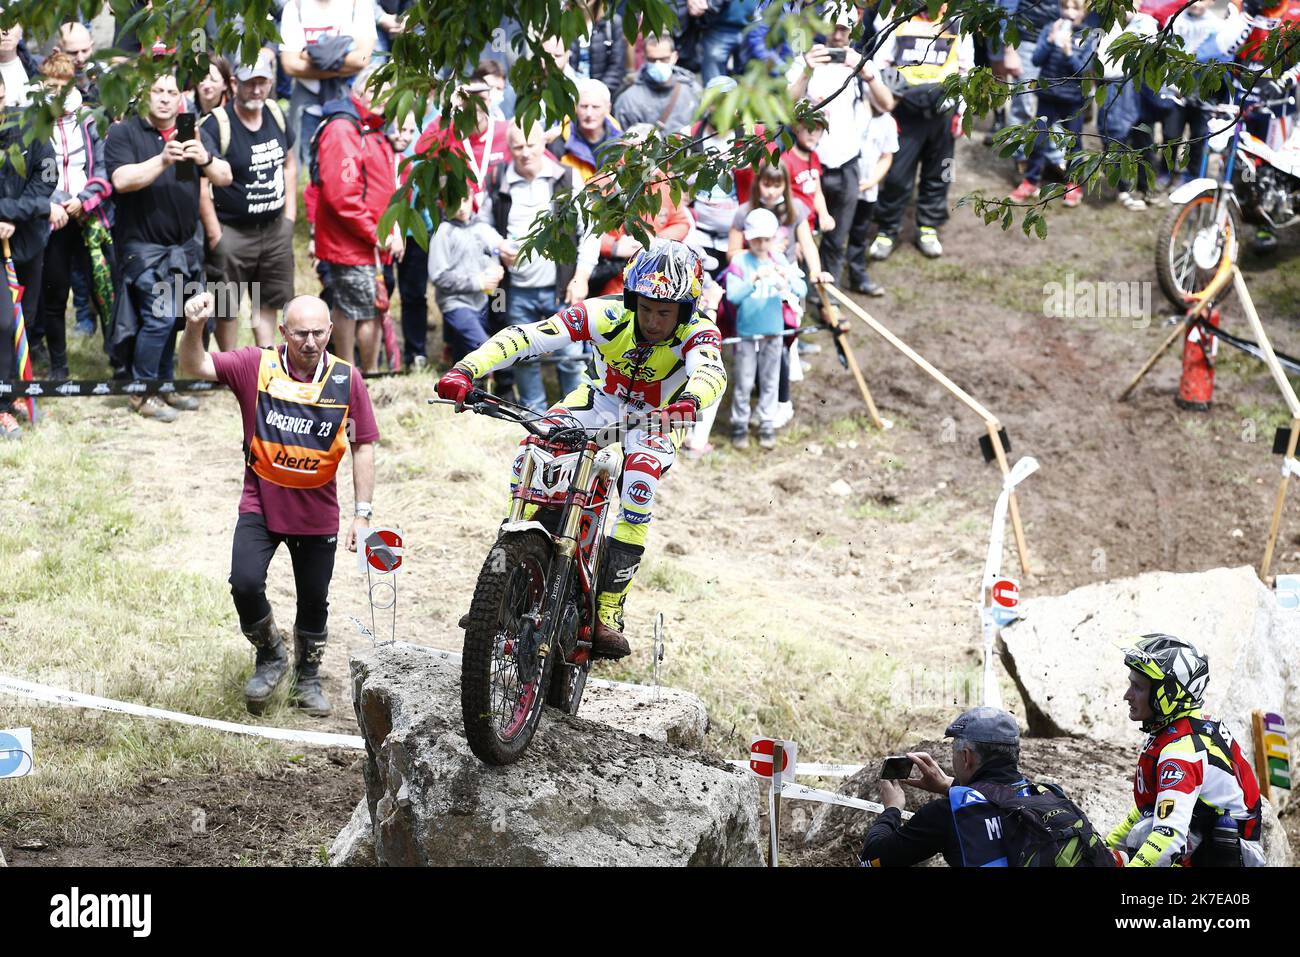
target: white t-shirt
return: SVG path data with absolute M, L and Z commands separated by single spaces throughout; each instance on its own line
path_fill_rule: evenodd
M 870 179 L 878 162 L 882 156 L 896 153 L 899 147 L 897 122 L 890 113 L 875 115 L 866 126 L 862 134 L 860 173 L 860 182 L 865 182 Z M 859 194 L 859 198 L 874 203 L 878 197 L 879 183 Z
M 373 0 L 291 0 L 284 7 L 281 21 L 282 51 L 301 52 L 325 37 L 340 35 L 351 36 L 358 45 L 368 42 L 372 49 L 377 38 Z M 320 81 L 313 79 L 296 79 L 303 88 L 317 94 L 320 90 Z
M 3 78 L 6 94 L 6 106 L 19 108 L 26 107 L 30 101 L 29 90 L 29 78 L 20 59 L 16 57 L 8 63 L 0 64 L 0 74 Z
M 861 141 L 860 129 L 870 120 L 872 111 L 861 83 L 851 84 L 821 110 L 828 124 L 815 150 L 825 170 L 843 166 L 857 157 Z M 844 64 L 831 63 L 815 68 L 808 79 L 805 98 L 815 104 L 840 89 L 853 71 Z M 801 56 L 796 58 L 787 73 L 787 81 L 794 84 L 803 73 L 806 63 Z M 870 67 L 864 67 L 865 75 L 870 76 Z

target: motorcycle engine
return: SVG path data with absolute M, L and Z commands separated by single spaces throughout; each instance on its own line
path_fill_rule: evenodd
M 1275 223 L 1283 223 L 1294 216 L 1290 192 L 1276 170 L 1261 164 L 1256 185 L 1259 209 L 1270 220 Z

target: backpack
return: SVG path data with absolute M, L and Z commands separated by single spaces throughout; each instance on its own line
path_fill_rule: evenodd
M 229 148 L 231 137 L 230 117 L 224 108 L 219 108 L 210 114 L 217 126 L 217 136 L 220 155 L 225 156 Z M 286 116 L 277 101 L 268 98 L 264 106 L 269 110 L 281 133 L 286 133 Z
M 319 164 L 319 143 L 324 131 L 329 124 L 338 120 L 346 120 L 352 124 L 360 136 L 364 137 L 365 132 L 359 119 L 350 113 L 341 111 L 324 115 L 312 133 L 308 146 L 309 182 L 318 188 L 322 185 Z M 365 173 L 363 164 L 361 171 L 364 179 Z
M 1115 867 L 1114 857 L 1081 809 L 1055 784 L 1030 784 L 1030 795 L 1019 795 L 1016 788 L 981 781 L 977 790 L 1002 813 L 1002 839 L 1008 866 L 1016 867 Z

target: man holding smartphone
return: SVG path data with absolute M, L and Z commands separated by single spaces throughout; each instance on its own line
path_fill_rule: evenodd
M 116 296 L 112 350 L 135 380 L 172 379 L 178 314 L 187 283 L 199 283 L 203 280 L 202 251 L 197 235 L 200 184 L 195 169 L 217 187 L 230 185 L 230 164 L 217 156 L 217 144 L 207 129 L 195 137 L 192 113 L 186 125 L 190 137 L 185 139 L 177 123 L 182 99 L 174 74 L 159 75 L 150 89 L 147 116 L 130 116 L 110 129 L 105 142 L 106 168 L 113 187 L 116 216 L 113 234 L 121 265 Z M 141 415 L 167 422 L 175 421 L 177 408 L 192 410 L 198 406 L 192 397 L 169 394 L 165 401 L 157 396 L 131 398 L 132 408 Z M 192 178 L 186 183 L 179 170 L 188 169 Z
M 1043 799 L 1062 822 L 1081 820 L 1076 830 L 1062 828 L 1076 843 L 1054 858 L 1058 867 L 1064 858 L 1075 861 L 1072 867 L 1114 863 L 1109 852 L 1083 815 L 1057 787 L 1032 784 L 1019 770 L 1019 727 L 1013 715 L 992 707 L 976 707 L 963 713 L 945 729 L 945 737 L 953 738 L 952 764 L 955 777 L 948 777 L 929 753 L 910 753 L 906 756 L 919 772 L 919 776 L 891 779 L 889 775 L 911 769 L 895 767 L 902 762 L 887 757 L 879 784 L 881 801 L 886 807 L 868 833 L 860 856 L 864 866 L 883 867 L 913 866 L 941 853 L 950 867 L 1014 867 L 1021 850 L 1008 827 L 1005 809 L 1027 799 Z M 903 823 L 904 792 L 900 782 L 941 796 L 918 809 L 909 821 Z M 1053 860 L 1050 850 L 1043 859 Z
M 887 112 L 893 109 L 893 95 L 881 81 L 871 63 L 863 63 L 863 56 L 850 46 L 850 38 L 858 23 L 859 9 L 839 10 L 834 4 L 826 10 L 835 27 L 824 44 L 814 44 L 793 63 L 787 75 L 789 93 L 794 100 L 806 98 L 815 105 L 834 95 L 820 112 L 825 121 L 825 132 L 815 148 L 822 167 L 820 182 L 830 216 L 819 218 L 821 237 L 819 250 L 823 268 L 839 283 L 858 193 L 861 132 L 875 112 Z

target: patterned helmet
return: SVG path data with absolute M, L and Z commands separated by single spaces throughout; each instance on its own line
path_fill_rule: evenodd
M 689 313 L 702 293 L 704 272 L 700 258 L 684 243 L 674 240 L 655 240 L 650 247 L 639 252 L 630 260 L 624 272 L 624 294 L 626 308 L 635 310 L 638 295 L 661 301 L 674 301 L 684 304 L 684 312 Z
M 1209 677 L 1208 657 L 1203 654 L 1191 643 L 1166 634 L 1147 634 L 1137 641 L 1134 647 L 1124 649 L 1126 667 L 1150 678 L 1152 683 L 1150 705 L 1155 717 L 1150 724 L 1152 729 L 1162 727 L 1170 721 L 1202 706 L 1204 693 Z

